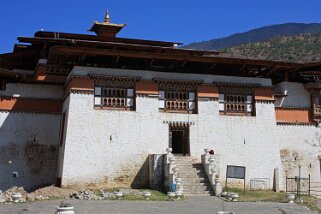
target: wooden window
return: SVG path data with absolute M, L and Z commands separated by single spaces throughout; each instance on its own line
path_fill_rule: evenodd
M 252 95 L 242 94 L 232 94 L 229 93 L 225 94 L 219 94 L 219 110 L 221 114 L 238 115 L 247 115 L 251 116 L 253 111 L 253 104 L 252 99 L 253 101 Z
M 195 113 L 196 111 L 196 103 L 195 92 L 181 91 L 160 91 L 159 94 L 159 109 L 163 111 L 170 112 L 178 112 Z
M 321 115 L 321 95 L 315 95 L 313 96 L 312 97 L 313 113 L 314 116 L 320 117 Z
M 130 88 L 125 88 L 105 87 L 95 87 L 95 94 L 94 103 L 95 107 L 101 108 L 104 109 L 116 109 L 133 110 L 134 108 L 134 89 Z

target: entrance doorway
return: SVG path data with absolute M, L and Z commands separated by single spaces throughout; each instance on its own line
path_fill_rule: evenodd
M 180 126 L 178 127 L 170 125 L 169 136 L 169 147 L 172 148 L 172 153 L 185 156 L 190 154 L 189 141 L 189 127 L 187 126 Z

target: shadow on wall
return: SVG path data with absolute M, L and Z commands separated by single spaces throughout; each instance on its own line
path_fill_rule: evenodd
M 149 187 L 149 158 L 147 157 L 144 162 L 142 166 L 134 178 L 134 179 L 131 185 L 131 188 L 136 189 L 148 189 Z
M 150 154 L 145 160 L 143 164 L 138 172 L 135 177 L 131 185 L 131 188 L 140 189 L 146 189 L 148 188 L 161 191 L 164 191 L 164 160 L 164 155 L 162 154 Z
M 58 151 L 60 119 L 60 114 L 32 113 L 18 112 L 0 111 L 0 189 L 5 190 L 14 186 L 22 186 L 28 191 L 32 190 L 36 188 L 54 184 L 56 180 Z

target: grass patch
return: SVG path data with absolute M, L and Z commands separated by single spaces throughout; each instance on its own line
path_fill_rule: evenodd
M 310 196 L 301 196 L 301 202 L 296 202 L 297 204 L 308 207 L 310 210 L 319 212 L 320 213 L 321 213 L 321 209 L 317 206 L 317 201 L 318 199 L 314 197 Z
M 156 190 L 141 190 L 141 192 L 147 191 L 151 192 L 151 195 L 150 200 L 153 201 L 164 201 L 168 200 L 168 196 L 166 194 Z M 142 195 L 126 195 L 122 198 L 125 200 L 145 200 L 144 196 Z
M 288 203 L 287 194 L 284 192 L 264 191 L 250 191 L 246 190 L 244 195 L 244 191 L 243 189 L 233 188 L 226 188 L 228 189 L 224 189 L 224 191 L 238 193 L 239 197 L 238 201 L 243 202 L 259 202 L 257 201 L 266 202 Z M 301 195 L 301 202 L 299 202 L 295 201 L 296 204 L 309 208 L 310 210 L 319 212 L 321 214 L 321 210 L 317 205 L 317 201 L 318 199 L 314 197 L 305 195 Z
M 254 191 L 245 190 L 245 194 L 243 189 L 233 188 L 226 188 L 228 189 L 224 189 L 224 191 L 238 193 L 239 197 L 238 201 L 247 202 L 267 201 L 270 202 L 287 202 L 287 197 L 286 193 L 282 192 L 266 191 L 262 190 Z

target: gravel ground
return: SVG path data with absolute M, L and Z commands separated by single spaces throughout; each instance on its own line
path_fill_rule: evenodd
M 125 214 L 157 213 L 155 214 L 174 213 L 194 214 L 203 213 L 215 213 L 222 210 L 229 211 L 233 211 L 237 214 L 304 214 L 308 214 L 317 213 L 311 211 L 304 207 L 293 204 L 285 203 L 253 202 L 249 203 L 245 202 L 224 202 L 220 199 L 216 197 L 191 197 L 182 201 L 135 201 L 113 200 L 65 200 L 74 206 L 77 214 L 100 214 L 110 213 Z M 55 208 L 60 204 L 61 200 L 53 200 L 49 201 L 43 201 L 15 204 L 0 205 L 0 214 L 44 214 L 55 213 Z

